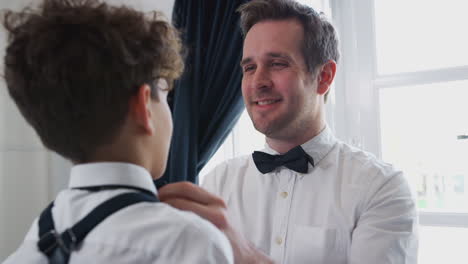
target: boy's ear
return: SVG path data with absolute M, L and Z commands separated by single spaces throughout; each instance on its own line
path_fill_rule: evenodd
M 139 87 L 137 94 L 132 97 L 129 105 L 130 109 L 129 108 L 129 113 L 136 124 L 141 128 L 142 128 L 145 133 L 152 135 L 154 132 L 154 127 L 153 123 L 151 119 L 152 115 L 151 108 L 151 104 L 152 100 L 150 87 L 146 84 L 144 84 Z
M 332 60 L 330 60 L 323 64 L 319 70 L 318 75 L 318 80 L 317 93 L 321 95 L 325 95 L 328 91 L 334 79 L 336 72 L 336 62 Z

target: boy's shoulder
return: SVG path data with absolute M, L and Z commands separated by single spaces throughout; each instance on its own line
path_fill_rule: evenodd
M 161 202 L 153 203 L 141 202 L 117 211 L 94 228 L 79 247 L 78 258 L 88 255 L 95 255 L 101 252 L 107 252 L 99 256 L 105 259 L 105 255 L 114 256 L 130 254 L 137 255 L 142 259 L 175 259 L 177 254 L 193 256 L 196 260 L 213 259 L 205 263 L 231 263 L 232 250 L 228 240 L 223 233 L 212 224 L 193 213 L 179 210 Z M 32 248 L 37 243 L 38 235 L 38 223 L 37 218 L 33 223 L 22 246 L 24 248 Z M 37 255 L 35 250 L 30 249 L 28 254 L 33 253 Z M 61 218 L 59 213 L 54 215 L 54 218 Z M 63 226 L 58 222 L 58 228 Z
M 93 236 L 90 232 L 89 241 L 95 240 L 102 240 L 102 234 L 110 234 L 115 233 L 115 240 L 125 234 L 127 240 L 135 247 L 149 254 L 154 254 L 159 251 L 157 255 L 174 254 L 170 252 L 174 252 L 178 248 L 183 249 L 186 244 L 200 244 L 208 250 L 210 247 L 222 254 L 231 250 L 229 242 L 223 233 L 212 224 L 193 213 L 179 210 L 161 202 L 157 203 L 142 203 L 131 206 L 121 213 L 109 219 L 108 224 L 102 226 Z M 116 234 L 115 230 L 119 230 L 120 234 Z M 194 249 L 198 247 L 193 246 Z
M 233 263 L 233 256 L 231 247 L 226 237 L 215 226 L 192 213 L 178 210 L 163 203 L 152 203 L 142 202 L 123 209 L 110 216 L 93 229 L 73 254 L 74 263 L 83 263 L 91 259 L 98 262 L 106 262 L 118 260 L 131 263 L 147 263 L 157 261 L 161 263 Z M 9 259 L 9 263 L 23 263 L 26 258 L 35 260 L 29 262 L 36 262 L 44 257 L 37 249 L 37 218 L 21 246 Z

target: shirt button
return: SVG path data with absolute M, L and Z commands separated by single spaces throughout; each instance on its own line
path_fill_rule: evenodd
M 283 243 L 283 239 L 281 237 L 277 237 L 276 239 L 276 243 L 279 245 L 281 245 Z
M 288 192 L 281 192 L 281 194 L 280 194 L 282 198 L 286 198 L 288 196 Z

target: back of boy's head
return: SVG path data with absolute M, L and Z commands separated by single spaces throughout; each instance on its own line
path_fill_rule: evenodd
M 113 7 L 95 0 L 45 0 L 37 11 L 27 8 L 20 12 L 7 11 L 3 18 L 3 23 L 9 34 L 8 45 L 6 52 L 4 74 L 9 92 L 24 117 L 34 128 L 46 147 L 77 163 L 87 162 L 93 154 L 97 147 L 111 143 L 117 135 L 127 115 L 131 96 L 135 95 L 141 85 L 146 84 L 155 89 L 156 79 L 163 78 L 170 84 L 182 73 L 183 63 L 180 54 L 181 46 L 177 31 L 169 24 L 161 19 L 160 13 L 144 14 L 127 7 Z M 157 92 L 152 90 L 153 98 L 157 100 Z

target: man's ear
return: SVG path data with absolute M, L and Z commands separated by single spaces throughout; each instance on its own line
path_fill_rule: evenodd
M 138 89 L 138 93 L 131 97 L 129 113 L 134 121 L 134 123 L 138 125 L 145 133 L 152 135 L 154 132 L 154 127 L 153 123 L 151 119 L 152 115 L 151 108 L 151 104 L 152 100 L 150 87 L 146 84 L 142 84 Z
M 321 95 L 325 95 L 328 91 L 334 79 L 336 72 L 336 62 L 332 60 L 330 60 L 321 66 L 318 72 L 318 76 L 317 81 L 318 79 L 317 93 Z

